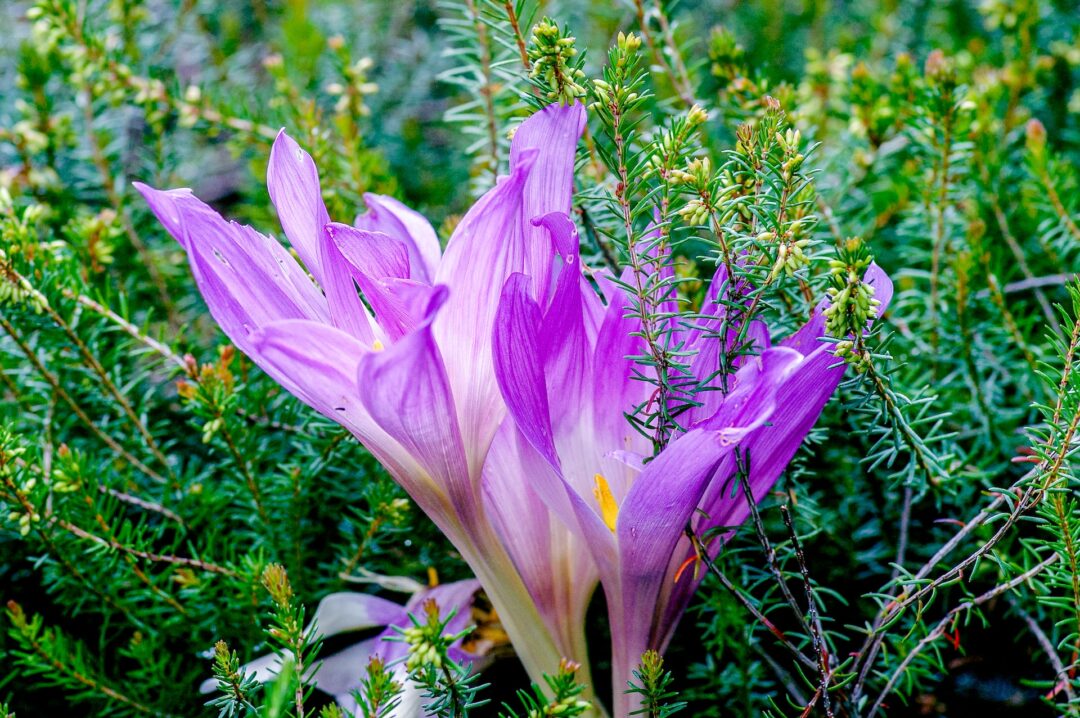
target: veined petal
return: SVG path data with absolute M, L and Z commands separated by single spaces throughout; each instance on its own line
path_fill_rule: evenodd
M 475 474 L 476 487 L 467 463 L 453 395 L 442 357 L 431 330 L 431 323 L 446 297 L 446 290 L 436 292 L 429 305 L 425 321 L 414 331 L 383 350 L 366 354 L 360 358 L 357 381 L 362 402 L 376 423 L 412 455 L 445 496 L 445 505 L 421 506 L 451 538 L 461 538 L 458 526 L 475 526 L 481 520 L 478 489 L 479 473 Z
M 721 390 L 723 386 L 722 378 L 719 374 L 720 369 L 721 337 L 717 336 L 710 337 L 702 336 L 691 346 L 687 346 L 688 350 L 692 348 L 697 352 L 690 360 L 691 370 L 696 380 L 705 384 L 693 398 L 699 405 L 690 407 L 685 413 L 683 421 L 686 425 L 694 426 L 712 416 L 721 408 L 727 397 Z M 765 323 L 754 319 L 750 324 L 743 341 L 746 348 L 753 353 L 736 357 L 733 363 L 736 368 L 735 377 L 728 377 L 728 391 L 736 388 L 739 381 L 739 372 L 749 365 L 753 365 L 759 356 L 771 348 L 771 339 Z M 738 331 L 733 328 L 727 331 L 726 344 L 729 351 L 738 340 Z
M 749 485 L 756 502 L 762 501 L 775 484 L 812 427 L 842 378 L 845 369 L 831 353 L 831 345 L 821 343 L 818 350 L 799 365 L 796 371 L 777 388 L 774 409 L 767 424 L 758 428 L 743 442 L 744 458 L 749 468 Z M 743 489 L 733 484 L 733 464 L 717 475 L 700 502 L 700 513 L 694 524 L 696 533 L 702 537 L 720 527 L 741 525 L 750 514 Z M 658 626 L 660 647 L 666 644 L 703 576 L 690 571 L 684 572 L 676 584 L 674 576 L 682 561 L 693 554 L 689 542 L 682 542 L 669 564 L 667 581 L 661 603 L 663 610 Z M 713 539 L 708 549 L 711 556 L 715 556 L 729 536 L 718 536 Z
M 633 308 L 625 291 L 609 281 L 601 284 L 609 301 L 597 338 L 593 359 L 592 398 L 597 438 L 611 451 L 632 449 L 637 432 L 630 426 L 624 415 L 645 399 L 651 389 L 649 383 L 635 379 L 636 372 L 645 368 L 639 367 L 633 358 L 645 352 L 644 343 L 640 336 L 640 320 L 633 315 Z M 624 281 L 631 281 L 631 271 L 628 267 L 620 278 Z
M 160 221 L 187 252 L 195 279 L 215 319 L 230 338 L 243 350 L 248 351 L 250 333 L 268 323 L 288 319 L 306 319 L 327 322 L 329 318 L 325 301 L 311 281 L 292 257 L 278 242 L 247 227 L 225 220 L 186 189 L 159 191 L 139 183 L 133 183 Z
M 512 273 L 526 271 L 541 298 L 547 290 L 553 251 L 545 230 L 526 221 L 553 211 L 569 212 L 576 144 L 584 125 L 584 109 L 579 103 L 568 107 L 552 106 L 533 115 L 518 128 L 512 143 L 510 174 L 473 206 L 456 228 L 436 274 L 436 283 L 446 284 L 453 290 L 448 303 L 435 325 L 435 335 L 446 356 L 447 370 L 455 392 L 467 457 L 472 468 L 478 470 L 505 409 L 492 376 L 490 343 L 494 312 L 504 283 Z
M 322 285 L 325 281 L 319 255 L 319 244 L 323 227 L 329 220 L 325 206 L 322 200 L 318 171 L 312 158 L 282 129 L 273 143 L 267 170 L 267 182 L 269 193 L 287 237 L 303 263 Z
M 519 126 L 514 135 L 511 150 L 511 167 L 515 166 L 529 151 L 540 150 L 539 156 L 524 189 L 523 217 L 528 220 L 555 212 L 570 213 L 576 148 L 585 124 L 585 112 L 582 104 L 575 102 L 567 106 L 557 104 L 551 105 L 534 114 Z M 528 222 L 524 228 L 525 252 L 525 272 L 532 278 L 534 295 L 542 307 L 547 305 L 550 289 L 551 265 L 553 254 L 549 241 L 543 230 Z
M 282 130 L 276 139 L 272 149 L 267 172 L 268 189 L 286 235 L 308 269 L 322 286 L 329 308 L 332 323 L 362 341 L 369 342 L 374 338 L 366 310 L 360 301 L 347 266 L 336 247 L 323 229 L 329 220 L 321 195 L 318 171 L 310 155 Z
M 454 392 L 460 426 L 470 467 L 478 474 L 492 437 L 506 410 L 494 377 L 491 346 L 493 321 L 500 294 L 507 279 L 524 268 L 522 191 L 537 154 L 532 152 L 522 156 L 510 174 L 476 203 L 459 223 L 450 240 L 436 276 L 436 284 L 446 284 L 452 292 L 433 325 L 434 334 L 446 361 L 446 371 Z
M 324 229 L 350 268 L 351 273 L 373 310 L 379 326 L 390 340 L 396 340 L 415 327 L 419 319 L 415 304 L 408 295 L 399 294 L 389 282 L 410 279 L 409 253 L 405 243 L 380 232 L 373 232 L 338 223 L 329 223 Z
M 530 463 L 536 461 L 533 449 L 512 421 L 504 421 L 496 435 L 484 464 L 482 481 L 485 506 L 493 524 L 531 595 L 544 616 L 553 609 L 556 601 L 552 559 L 554 547 L 552 543 L 552 529 L 566 530 L 560 525 L 552 523 L 551 513 L 542 506 L 542 501 L 531 486 L 531 482 L 522 479 L 531 468 Z
M 441 256 L 441 247 L 435 231 L 425 217 L 397 200 L 389 196 L 367 193 L 364 198 L 369 210 L 356 218 L 355 226 L 360 229 L 384 233 L 406 244 L 413 278 L 429 284 L 433 281 Z
M 643 652 L 653 646 L 654 626 L 662 606 L 657 606 L 662 585 L 667 577 L 668 562 L 709 481 L 720 462 L 733 451 L 734 445 L 720 441 L 717 433 L 701 429 L 691 431 L 675 440 L 647 465 L 635 482 L 619 512 L 616 527 L 619 551 L 619 581 L 604 578 L 610 613 L 620 628 L 613 630 L 613 679 L 616 686 L 626 685 Z
M 565 436 L 591 417 L 591 398 L 588 394 L 588 381 L 592 373 L 592 353 L 585 322 L 584 291 L 592 291 L 584 281 L 578 258 L 578 240 L 576 228 L 565 214 L 551 213 L 533 222 L 550 230 L 553 243 L 558 246 L 562 261 L 550 303 L 546 310 L 539 330 L 540 354 L 542 358 L 545 376 L 550 377 L 547 388 L 555 434 Z
M 253 358 L 262 369 L 294 395 L 327 417 L 349 429 L 412 495 L 430 493 L 432 488 L 417 477 L 423 474 L 413 457 L 375 422 L 362 404 L 356 378 L 356 370 L 361 357 L 372 349 L 342 331 L 326 324 L 307 321 L 284 321 L 267 325 L 253 336 Z
M 803 358 L 794 349 L 769 349 L 737 373 L 734 390 L 725 397 L 724 406 L 711 418 L 677 439 L 648 464 L 634 483 L 621 510 L 617 527 L 624 584 L 622 590 L 627 599 L 625 621 L 635 625 L 646 623 L 648 628 L 634 629 L 638 641 L 645 640 L 647 644 L 630 643 L 632 650 L 658 648 L 669 627 L 663 623 L 668 610 L 661 598 L 671 590 L 670 564 L 683 531 L 706 494 L 716 471 L 732 454 L 737 444 L 744 441 L 775 414 L 777 391 Z
M 497 381 L 510 413 L 521 432 L 547 462 L 556 468 L 560 465 L 555 449 L 541 349 L 538 337 L 542 322 L 540 309 L 529 293 L 530 279 L 522 274 L 514 274 L 507 280 L 499 302 L 494 322 L 492 347 L 494 368 Z
M 520 442 L 514 437 L 504 437 L 513 446 L 524 469 L 520 475 L 529 476 L 534 490 L 563 522 L 585 540 L 598 560 L 610 565 L 614 560 L 614 541 L 591 500 L 563 474 L 557 453 L 550 418 L 547 388 L 542 366 L 542 355 L 538 335 L 542 321 L 539 308 L 529 293 L 530 282 L 526 276 L 518 274 L 511 277 L 504 289 L 496 317 L 493 344 L 496 375 L 516 431 L 521 433 Z M 520 446 L 521 442 L 527 443 L 531 452 Z
M 367 278 L 376 279 L 396 278 L 403 279 L 410 278 L 410 259 L 406 243 L 387 234 L 377 231 L 369 231 L 334 222 L 326 224 L 326 229 L 344 258 L 357 273 Z
M 483 471 L 484 499 L 487 513 L 537 607 L 543 621 L 563 656 L 582 663 L 587 660 L 583 630 L 585 611 L 598 579 L 597 570 L 589 552 L 578 538 L 574 529 L 552 514 L 538 491 L 565 492 L 548 464 L 540 457 L 511 420 L 502 424 L 493 441 Z

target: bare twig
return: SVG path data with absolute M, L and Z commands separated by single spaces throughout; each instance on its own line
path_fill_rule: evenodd
M 812 583 L 803 550 L 794 527 L 787 505 L 781 505 L 780 510 L 789 533 L 803 580 L 807 603 L 807 622 L 811 628 L 812 644 L 818 655 L 818 669 L 820 678 L 819 689 L 822 705 L 828 718 L 834 718 L 829 693 L 829 685 L 831 676 L 830 653 L 818 616 L 817 606 Z
M 962 603 L 952 608 L 908 654 L 893 671 L 881 692 L 873 704 L 866 718 L 873 718 L 906 669 L 928 645 L 945 633 L 947 627 L 961 613 L 977 607 L 1025 582 L 1059 560 L 1059 555 L 1055 553 L 1029 570 L 971 600 Z
M 1066 695 L 1069 704 L 1075 703 L 1076 697 L 1069 674 L 1070 669 L 1065 666 L 1062 662 L 1057 649 L 1052 640 L 1047 635 L 1033 616 L 1022 607 L 1013 595 L 1008 595 L 1006 599 L 1010 606 L 1024 621 L 1044 652 L 1055 671 L 1055 679 L 1059 684 Z
M 527 49 L 526 43 L 522 32 L 517 14 L 512 0 L 504 0 L 504 6 L 508 20 L 511 26 L 524 70 L 528 73 L 532 68 Z
M 685 532 L 695 549 L 696 554 L 706 567 L 728 592 L 759 622 L 768 629 L 773 636 L 802 664 L 812 670 L 817 670 L 818 666 L 814 660 L 803 653 L 745 596 L 719 568 L 711 558 L 706 547 L 691 527 L 687 526 Z

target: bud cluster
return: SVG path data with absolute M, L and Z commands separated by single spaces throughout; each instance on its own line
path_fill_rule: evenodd
M 332 52 L 339 72 L 344 82 L 334 82 L 327 86 L 327 93 L 338 98 L 333 111 L 339 115 L 347 115 L 353 118 L 367 116 L 371 113 L 364 101 L 365 97 L 375 94 L 378 90 L 378 85 L 368 80 L 368 73 L 374 66 L 374 61 L 368 57 L 363 57 L 355 61 L 352 60 L 343 36 L 332 36 L 327 43 Z
M 196 415 L 204 420 L 202 428 L 202 443 L 209 443 L 226 425 L 225 417 L 233 411 L 237 402 L 236 387 L 236 378 L 232 371 L 231 366 L 236 355 L 234 346 L 226 345 L 219 348 L 218 362 L 199 365 L 196 359 L 189 354 L 184 357 L 187 379 L 178 380 L 176 386 L 178 395 L 191 405 Z
M 545 676 L 554 697 L 544 705 L 534 705 L 526 714 L 527 718 L 572 718 L 583 714 L 592 707 L 591 703 L 580 698 L 583 688 L 576 680 L 576 675 L 581 666 L 577 663 L 563 658 L 560 663 L 558 673 L 554 676 Z
M 875 315 L 880 302 L 874 298 L 874 287 L 861 279 L 873 260 L 862 238 L 854 237 L 847 240 L 836 258 L 829 261 L 832 285 L 827 292 L 831 305 L 824 310 L 827 334 L 841 340 L 835 348 L 835 353 L 860 369 L 865 367 L 866 359 L 862 345 L 862 337 L 868 323 Z
M 547 17 L 534 26 L 528 55 L 532 63 L 530 75 L 543 89 L 547 100 L 567 105 L 573 103 L 575 99 L 586 95 L 586 89 L 578 82 L 586 75 L 580 67 L 580 60 L 573 59 L 578 55 L 573 36 L 563 33 L 555 22 Z
M 447 650 L 457 636 L 450 637 L 443 634 L 448 622 L 441 619 L 439 607 L 433 599 L 428 599 L 422 606 L 425 618 L 422 623 L 410 615 L 413 625 L 402 630 L 402 638 L 409 648 L 409 654 L 405 664 L 408 671 L 413 672 L 429 667 L 438 670 L 448 661 Z
M 596 99 L 589 108 L 612 114 L 620 112 L 644 99 L 637 89 L 641 83 L 638 71 L 639 58 L 638 53 L 641 46 L 641 39 L 633 33 L 624 34 L 620 31 L 616 45 L 609 52 L 609 63 L 604 72 L 604 79 L 595 79 L 590 83 L 592 92 Z
M 51 475 L 51 490 L 57 494 L 71 493 L 80 490 L 84 484 L 84 475 L 82 457 L 71 449 L 65 444 L 61 444 L 57 449 Z
M 42 503 L 46 489 L 32 476 L 27 476 L 28 472 L 18 469 L 28 449 L 21 443 L 16 436 L 3 430 L 0 434 L 0 486 L 4 487 L 5 498 L 11 503 L 11 510 L 7 517 L 10 522 L 15 524 L 20 535 L 27 536 L 34 525 L 41 521 L 41 516 L 36 507 Z

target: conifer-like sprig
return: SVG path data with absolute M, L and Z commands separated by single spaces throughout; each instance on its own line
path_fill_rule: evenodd
M 531 691 L 518 690 L 518 698 L 525 712 L 519 713 L 504 703 L 505 713 L 500 713 L 500 718 L 573 718 L 583 714 L 592 708 L 592 704 L 580 697 L 586 687 L 578 683 L 576 675 L 581 666 L 574 662 L 563 659 L 556 674 L 543 676 L 548 690 L 547 694 L 538 684 L 533 684 Z
M 671 690 L 670 686 L 674 679 L 670 672 L 664 668 L 663 657 L 656 651 L 650 650 L 643 654 L 638 668 L 633 672 L 638 683 L 629 683 L 628 692 L 641 695 L 642 706 L 630 714 L 644 716 L 648 718 L 666 718 L 685 709 L 688 704 L 677 700 L 677 693 Z
M 394 677 L 388 666 L 377 656 L 372 656 L 366 667 L 366 674 L 362 679 L 361 686 L 353 692 L 353 696 L 357 702 L 359 713 L 357 718 L 384 718 L 395 710 L 401 702 L 402 685 Z
M 319 668 L 315 662 L 323 641 L 318 632 L 318 626 L 313 624 L 308 631 L 304 626 L 305 608 L 296 598 L 284 567 L 279 564 L 269 564 L 262 572 L 260 582 L 271 598 L 270 625 L 267 632 L 287 669 L 279 673 L 277 689 L 291 694 L 295 718 L 306 718 L 305 701 L 315 686 L 312 680 Z
M 421 686 L 424 692 L 426 714 L 443 718 L 463 718 L 471 709 L 484 705 L 488 700 L 478 698 L 478 693 L 486 686 L 478 683 L 478 674 L 473 673 L 470 666 L 457 663 L 449 654 L 450 647 L 471 632 L 473 628 L 467 628 L 455 633 L 447 633 L 447 628 L 454 615 L 453 611 L 445 617 L 441 616 L 440 608 L 434 599 L 428 599 L 422 605 L 422 618 L 410 613 L 411 626 L 400 630 L 400 640 L 408 644 L 409 650 L 405 663 L 409 679 Z
M 559 28 L 558 24 L 546 17 L 533 27 L 531 40 L 528 50 L 528 55 L 531 65 L 530 77 L 546 102 L 570 104 L 587 93 L 580 81 L 586 76 L 582 68 L 584 57 L 580 56 L 575 44 L 576 39 Z
M 253 676 L 242 671 L 237 653 L 231 650 L 225 641 L 220 640 L 214 645 L 213 670 L 220 695 L 206 704 L 217 709 L 219 718 L 238 718 L 250 715 L 256 712 L 256 706 L 252 701 L 262 687 Z

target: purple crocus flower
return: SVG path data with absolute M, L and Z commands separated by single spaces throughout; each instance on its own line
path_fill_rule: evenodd
M 536 216 L 570 212 L 575 149 L 584 124 L 584 108 L 579 104 L 541 110 L 518 128 L 512 144 L 509 173 L 463 216 L 442 254 L 435 231 L 422 216 L 389 197 L 366 195 L 369 211 L 350 225 L 329 222 L 313 159 L 282 131 L 271 150 L 267 182 L 285 234 L 303 266 L 275 239 L 224 219 L 185 189 L 162 191 L 136 184 L 157 217 L 187 252 L 192 272 L 211 313 L 231 340 L 284 388 L 358 437 L 451 541 L 482 583 L 530 676 L 538 683 L 566 657 L 587 665 L 582 634 L 584 611 L 563 611 L 582 583 L 596 582 L 588 551 L 572 549 L 573 534 L 537 502 L 527 503 L 523 478 L 486 465 L 489 447 L 507 411 L 495 378 L 491 347 L 494 316 L 503 285 L 511 275 L 527 276 L 531 293 L 543 303 L 551 296 L 557 259 L 548 230 L 529 221 Z
M 500 429 L 491 456 L 532 478 L 532 488 L 593 553 L 606 596 L 613 640 L 614 715 L 623 718 L 640 706 L 625 690 L 645 650 L 664 650 L 700 579 L 679 569 L 694 552 L 683 531 L 690 522 L 700 535 L 715 527 L 738 525 L 749 512 L 741 491 L 733 493 L 737 446 L 751 457 L 750 487 L 758 500 L 772 487 L 814 423 L 843 376 L 843 365 L 820 339 L 824 334 L 823 305 L 794 336 L 774 346 L 761 322 L 747 328 L 758 355 L 742 359 L 726 393 L 710 391 L 695 395 L 700 404 L 681 415 L 686 428 L 646 465 L 652 444 L 633 429 L 623 416 L 645 400 L 653 387 L 633 377 L 643 369 L 628 358 L 642 353 L 640 324 L 622 291 L 601 279 L 607 307 L 585 282 L 577 258 L 576 234 L 558 215 L 542 219 L 562 241 L 563 263 L 553 301 L 546 307 L 536 300 L 525 277 L 512 276 L 503 290 L 495 325 L 495 369 L 512 418 Z M 700 327 L 674 331 L 673 344 L 692 354 L 691 371 L 698 378 L 713 377 L 717 368 L 717 334 L 726 306 L 715 299 L 728 280 L 722 268 L 713 280 Z M 883 308 L 891 298 L 891 282 L 875 265 L 866 274 Z M 723 541 L 718 539 L 707 548 L 714 555 Z

